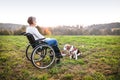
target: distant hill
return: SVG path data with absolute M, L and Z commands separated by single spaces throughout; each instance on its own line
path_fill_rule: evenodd
M 0 35 L 20 35 L 21 33 L 25 31 L 26 25 L 17 24 L 5 23 L 0 23 Z
M 101 24 L 97 24 L 91 25 L 86 28 L 88 32 L 89 30 L 90 34 L 96 35 L 99 34 L 97 35 L 102 34 L 108 35 L 106 34 L 110 35 L 108 34 L 112 35 L 116 34 L 114 35 L 120 35 L 120 23 L 118 22 L 116 22 L 114 23 Z
M 6 23 L 0 23 L 0 30 L 12 30 L 12 31 L 20 29 L 23 25 L 24 26 L 25 25 L 18 24 Z
M 118 22 L 114 23 L 110 23 L 104 24 L 97 24 L 91 25 L 86 28 L 90 29 L 109 29 L 116 28 L 120 28 L 120 23 Z

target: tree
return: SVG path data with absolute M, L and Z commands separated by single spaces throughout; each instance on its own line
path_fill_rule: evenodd
M 51 35 L 51 33 L 50 28 L 45 28 L 38 26 L 36 27 L 41 34 L 46 35 Z

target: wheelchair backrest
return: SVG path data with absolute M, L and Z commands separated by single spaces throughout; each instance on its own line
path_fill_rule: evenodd
M 36 42 L 32 34 L 30 33 L 25 33 L 25 35 L 29 41 L 30 45 L 31 44 L 37 43 Z
M 44 39 L 35 40 L 33 35 L 30 33 L 25 33 L 24 35 L 26 36 L 29 41 L 29 42 L 34 49 L 37 45 L 42 44 L 48 44 L 46 42 L 42 41 Z

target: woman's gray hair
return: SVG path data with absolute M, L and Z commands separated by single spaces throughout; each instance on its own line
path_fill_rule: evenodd
M 33 24 L 34 21 L 36 21 L 36 18 L 32 16 L 28 17 L 28 18 L 27 22 L 30 24 Z

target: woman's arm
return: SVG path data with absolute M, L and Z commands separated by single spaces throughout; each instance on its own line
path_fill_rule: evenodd
M 41 35 L 36 27 L 33 32 L 35 37 L 39 39 L 44 38 L 45 38 L 42 34 Z

